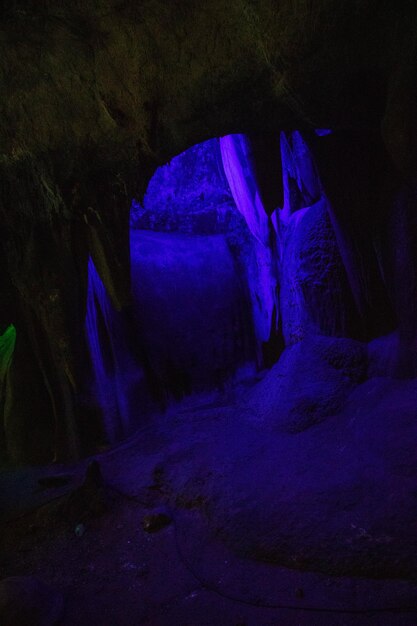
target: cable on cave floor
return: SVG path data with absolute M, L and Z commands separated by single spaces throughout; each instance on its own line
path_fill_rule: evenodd
M 174 534 L 176 549 L 180 560 L 189 572 L 201 585 L 205 589 L 227 600 L 251 607 L 258 608 L 281 610 L 301 611 L 315 613 L 363 615 L 394 613 L 400 614 L 405 613 L 417 613 L 417 606 L 413 607 L 387 607 L 383 608 L 379 607 L 362 609 L 350 609 L 346 608 L 336 609 L 325 607 L 302 606 L 289 604 L 279 604 L 250 601 L 240 597 L 229 594 L 209 583 L 198 573 L 185 556 L 180 544 L 178 537 L 178 528 L 176 516 L 171 508 L 169 508 L 170 515 L 172 516 L 174 528 Z M 144 503 L 138 498 L 124 492 L 114 485 L 107 485 L 114 491 L 122 497 L 144 507 Z
M 377 607 L 362 609 L 334 608 L 326 607 L 302 606 L 290 604 L 276 603 L 258 602 L 247 600 L 241 597 L 226 593 L 203 578 L 189 562 L 185 556 L 180 544 L 178 537 L 178 527 L 176 515 L 169 506 L 169 511 L 173 521 L 175 545 L 179 559 L 190 574 L 198 581 L 202 588 L 215 594 L 229 601 L 235 602 L 242 605 L 258 608 L 278 610 L 303 611 L 313 613 L 341 614 L 358 615 L 387 614 L 389 613 L 394 614 L 417 613 L 417 606 L 413 607 Z M 19 515 L 4 522 L 6 524 L 12 523 L 34 513 L 41 508 L 63 497 L 68 494 L 60 494 L 35 507 L 28 510 Z M 128 494 L 113 484 L 106 483 L 109 488 L 121 497 L 136 504 L 146 508 L 147 504 L 136 496 Z

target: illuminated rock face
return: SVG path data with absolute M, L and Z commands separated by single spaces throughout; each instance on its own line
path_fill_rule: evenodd
M 269 166 L 270 179 L 260 173 L 260 157 L 270 152 L 271 137 L 234 135 L 208 141 L 180 154 L 154 174 L 142 203 L 132 202 L 130 247 L 133 304 L 131 323 L 113 308 L 104 286 L 90 260 L 87 329 L 95 379 L 94 393 L 105 416 L 105 430 L 108 440 L 115 441 L 137 427 L 150 401 L 166 403 L 197 392 L 222 388 L 246 364 L 262 368 L 279 360 L 279 368 L 273 370 L 259 387 L 259 400 L 253 405 L 255 414 L 268 415 L 269 422 L 297 433 L 340 411 L 346 398 L 356 384 L 366 378 L 366 345 L 351 339 L 367 339 L 360 327 L 360 317 L 345 261 L 344 241 L 337 238 L 332 209 L 310 147 L 298 131 L 275 135 L 276 152 L 282 156 L 282 169 Z M 389 355 L 378 356 L 380 341 L 371 346 L 370 373 L 377 368 L 395 373 L 400 354 L 399 342 L 389 342 Z M 330 342 L 326 354 L 335 352 L 335 371 L 324 371 L 322 361 L 311 357 L 320 352 L 320 337 L 335 338 L 334 351 Z M 266 187 L 283 189 L 280 207 L 266 201 Z M 351 377 L 342 365 L 350 361 L 361 371 Z M 269 343 L 269 362 L 262 348 Z M 275 385 L 274 378 L 286 380 L 287 384 Z M 295 346 L 281 355 L 284 346 Z
M 154 391 L 161 399 L 180 398 L 193 392 L 221 388 L 247 361 L 254 361 L 253 334 L 251 327 L 250 305 L 240 276 L 224 235 L 204 236 L 190 236 L 134 231 L 132 235 L 132 286 L 138 330 L 146 361 L 155 386 Z
M 218 139 L 213 139 L 190 149 L 157 170 L 150 182 L 142 204 L 132 202 L 130 244 L 132 296 L 131 317 L 116 311 L 93 263 L 90 258 L 86 324 L 86 332 L 93 371 L 91 392 L 104 416 L 103 437 L 111 442 L 115 442 L 138 427 L 150 406 L 164 406 L 187 395 L 220 389 L 256 369 L 257 353 L 250 298 L 251 278 L 257 278 L 253 239 L 244 219 L 235 206 L 223 169 Z
M 366 2 L 350 7 L 322 1 L 315 7 L 263 0 L 253 6 L 242 0 L 232 5 L 221 0 L 182 7 L 159 0 L 139 6 L 132 2 L 95 2 L 80 10 L 77 3 L 60 8 L 59 15 L 51 4 L 9 2 L 2 8 L 0 65 L 3 91 L 0 106 L 1 185 L 0 212 L 2 227 L 0 256 L 1 334 L 10 323 L 16 324 L 18 340 L 8 382 L 7 423 L 13 424 L 13 458 L 28 459 L 28 443 L 37 431 L 47 443 L 39 448 L 35 458 L 73 458 L 94 448 L 103 426 L 89 393 L 93 376 L 84 329 L 88 281 L 88 264 L 91 257 L 113 305 L 119 310 L 130 306 L 129 214 L 132 196 L 140 200 L 155 169 L 198 141 L 231 133 L 290 133 L 298 154 L 302 154 L 304 140 L 311 149 L 329 205 L 329 214 L 345 276 L 334 292 L 337 301 L 348 302 L 346 316 L 329 314 L 333 278 L 339 275 L 340 265 L 334 254 L 331 258 L 332 276 L 321 269 L 323 283 L 310 281 L 305 270 L 305 245 L 311 252 L 315 246 L 295 237 L 289 245 L 300 264 L 294 289 L 290 278 L 280 280 L 292 300 L 305 303 L 303 322 L 284 309 L 271 308 L 270 280 L 262 293 L 251 292 L 252 315 L 259 296 L 259 321 L 271 321 L 268 342 L 258 330 L 265 352 L 282 349 L 281 328 L 288 343 L 302 336 L 307 325 L 324 332 L 345 333 L 366 341 L 398 330 L 397 374 L 407 376 L 416 371 L 415 176 L 417 161 L 414 42 L 415 6 L 409 2 L 401 13 L 387 2 L 375 15 Z M 300 189 L 297 177 L 285 182 L 300 210 L 315 203 L 314 175 L 308 165 L 300 173 L 305 185 Z M 268 217 L 280 235 L 269 186 L 260 180 Z M 209 231 L 213 215 L 208 211 L 195 217 Z M 313 133 L 314 127 L 335 129 L 333 133 Z M 22 386 L 31 390 L 26 400 L 18 394 Z M 320 290 L 327 304 L 316 306 Z M 183 223 L 194 229 L 194 218 Z
M 150 182 L 142 204 L 132 202 L 130 243 L 132 295 L 131 320 L 126 329 L 126 319 L 114 309 L 91 259 L 89 267 L 89 283 L 86 328 L 94 374 L 93 393 L 105 416 L 105 431 L 111 442 L 137 428 L 149 404 L 166 405 L 193 393 L 218 390 L 256 369 L 259 352 L 251 305 L 254 283 L 259 278 L 255 243 L 244 218 L 236 207 L 223 168 L 218 139 L 214 139 L 196 146 L 176 157 L 168 164 L 158 169 Z M 268 339 L 269 325 L 264 339 Z
M 224 173 L 220 149 L 220 140 L 216 138 L 197 144 L 174 158 L 167 164 L 157 169 L 150 181 L 141 204 L 134 201 L 131 210 L 131 227 L 136 230 L 150 230 L 158 232 L 176 232 L 188 235 L 208 235 L 229 233 L 239 220 L 227 180 Z

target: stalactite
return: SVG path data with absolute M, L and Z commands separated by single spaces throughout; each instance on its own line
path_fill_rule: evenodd
M 280 261 L 280 299 L 284 339 L 287 345 L 299 341 L 310 333 L 322 333 L 333 336 L 345 336 L 349 334 L 352 303 L 337 241 L 329 216 L 330 209 L 311 150 L 299 131 L 281 133 L 281 147 L 283 170 L 284 201 L 282 209 L 275 212 L 274 220 L 277 237 L 277 244 Z
M 391 300 L 388 294 L 377 248 L 378 243 L 384 235 L 395 192 L 400 182 L 381 139 L 378 134 L 372 131 L 354 132 L 338 131 L 326 136 L 309 139 L 317 163 L 325 192 L 329 202 L 329 213 L 354 299 L 358 316 L 358 337 L 369 339 L 392 331 L 396 324 Z
M 132 415 L 132 388 L 139 375 L 139 370 L 134 361 L 132 348 L 127 343 L 127 331 L 120 313 L 115 310 L 104 285 L 97 271 L 91 258 L 88 265 L 88 284 L 87 307 L 85 326 L 90 355 L 93 367 L 94 381 L 94 393 L 103 414 L 105 438 L 108 442 L 112 443 L 131 433 L 135 422 Z M 135 406 L 136 417 L 141 411 L 141 407 Z
M 256 261 L 254 266 L 248 268 L 249 278 L 249 287 L 251 295 L 255 330 L 258 340 L 262 343 L 268 342 L 273 334 L 278 331 L 278 316 L 279 312 L 277 274 L 275 251 L 271 247 L 271 236 L 273 229 L 272 223 L 263 205 L 255 173 L 249 139 L 243 135 L 228 135 L 220 139 L 220 144 L 224 169 L 236 206 L 243 216 L 255 240 L 254 248 Z

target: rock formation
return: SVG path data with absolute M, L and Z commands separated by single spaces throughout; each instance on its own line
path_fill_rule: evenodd
M 89 261 L 90 256 L 116 310 L 130 305 L 129 212 L 133 196 L 140 202 L 154 169 L 199 141 L 231 133 L 266 134 L 300 131 L 314 158 L 331 209 L 324 229 L 333 228 L 340 261 L 354 302 L 347 303 L 345 332 L 356 339 L 369 340 L 399 328 L 398 375 L 414 374 L 417 333 L 415 186 L 416 158 L 416 5 L 409 0 L 399 5 L 391 0 L 380 2 L 322 0 L 318 3 L 235 0 L 169 2 L 162 0 L 99 0 L 65 3 L 7 0 L 0 9 L 0 70 L 2 94 L 0 101 L 0 217 L 1 221 L 0 334 L 13 322 L 17 330 L 15 352 L 8 370 L 2 420 L 9 458 L 19 462 L 77 458 L 99 442 L 100 418 L 89 395 L 92 372 L 84 333 Z M 316 267 L 321 279 L 301 279 L 297 288 L 313 309 L 328 279 L 322 266 Z M 261 175 L 258 180 L 267 204 L 275 200 Z M 322 330 L 330 321 L 310 313 L 310 319 Z M 304 251 L 298 249 L 293 260 L 301 273 Z M 347 302 L 346 285 L 340 284 L 339 300 Z M 321 242 L 311 227 L 302 236 Z M 334 132 L 318 137 L 315 128 L 330 128 Z M 308 186 L 300 191 L 303 203 L 310 192 Z

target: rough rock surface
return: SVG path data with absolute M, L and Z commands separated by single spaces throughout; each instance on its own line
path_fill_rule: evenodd
M 131 224 L 134 229 L 207 235 L 225 233 L 233 229 L 233 222 L 243 221 L 233 202 L 230 190 L 223 171 L 218 139 L 212 139 L 193 146 L 180 155 L 176 156 L 167 164 L 157 169 L 148 186 L 142 204 L 133 201 L 131 213 Z
M 200 236 L 142 231 L 132 231 L 131 239 L 132 253 L 132 286 L 137 322 L 137 333 L 144 355 L 153 392 L 161 401 L 173 396 L 179 399 L 185 394 L 209 388 L 220 387 L 242 366 L 253 357 L 253 336 L 251 328 L 250 304 L 233 258 L 224 235 Z
M 405 303 L 413 302 L 415 280 L 411 277 L 399 291 L 393 288 L 413 255 L 412 239 L 406 237 L 411 214 L 403 222 L 401 238 L 408 240 L 406 260 L 395 251 L 403 246 L 390 246 L 395 270 L 388 294 L 384 280 L 388 267 L 381 247 L 388 209 L 405 185 L 413 188 L 417 161 L 415 78 L 415 3 L 407 2 L 400 13 L 396 4 L 386 0 L 377 12 L 372 2 L 339 3 L 327 0 L 318 3 L 265 0 L 259 2 L 215 0 L 209 3 L 187 2 L 101 0 L 65 3 L 8 0 L 1 6 L 0 68 L 2 93 L 0 105 L 0 217 L 2 225 L 0 293 L 7 295 L 2 304 L 0 333 L 12 321 L 17 329 L 16 352 L 10 370 L 3 420 L 9 458 L 19 462 L 74 458 L 97 446 L 97 420 L 89 395 L 91 368 L 83 335 L 88 257 L 92 258 L 116 309 L 126 307 L 130 301 L 129 212 L 132 196 L 140 201 L 154 169 L 196 142 L 234 132 L 272 133 L 287 129 L 335 128 L 335 135 L 320 137 L 312 152 L 319 155 L 319 170 L 326 170 L 325 190 L 332 202 L 342 256 L 359 309 L 364 338 L 393 331 L 399 319 L 405 363 L 414 361 L 408 345 L 417 335 Z M 394 319 L 384 312 L 391 300 L 396 302 Z
M 0 623 L 4 626 L 53 626 L 58 623 L 63 611 L 63 600 L 62 595 L 35 577 L 25 576 L 17 576 L 4 579 L 0 581 Z
M 260 424 L 266 429 L 294 433 L 302 432 L 340 411 L 349 392 L 360 382 L 364 381 L 366 370 L 366 346 L 353 340 L 333 338 L 321 336 L 311 336 L 307 339 L 285 349 L 278 362 L 243 400 L 242 405 L 251 415 L 251 419 Z
M 287 227 L 283 237 L 283 257 L 281 263 L 281 280 L 280 297 L 284 338 L 287 345 L 299 341 L 309 334 L 316 332 L 338 336 L 349 336 L 351 332 L 351 322 L 353 305 L 334 231 L 330 222 L 327 203 L 324 197 L 316 203 L 295 214 Z
M 308 360 L 294 358 L 292 376 L 283 381 L 275 370 L 276 389 L 275 397 L 263 380 L 249 392 L 247 405 L 221 412 L 214 410 L 206 414 L 207 426 L 202 414 L 197 430 L 182 429 L 186 443 L 181 454 L 170 453 L 165 460 L 165 488 L 175 495 L 176 503 L 203 503 L 212 530 L 237 552 L 246 557 L 303 569 L 312 569 L 335 575 L 382 577 L 415 577 L 417 570 L 414 519 L 417 513 L 415 494 L 417 467 L 413 447 L 417 435 L 415 414 L 417 382 L 378 377 L 361 382 L 366 362 L 363 345 L 350 342 L 342 350 L 335 340 L 327 340 L 320 345 L 321 370 L 314 362 L 314 371 L 323 372 L 324 378 L 315 382 Z M 287 399 L 292 380 L 295 385 L 291 397 L 297 412 L 297 420 L 291 414 L 291 406 Z M 289 359 L 302 344 L 298 344 L 285 351 L 282 359 Z M 301 402 L 306 386 L 310 395 L 308 407 Z M 329 397 L 335 400 L 333 407 L 325 404 Z M 252 396 L 257 413 L 251 405 Z M 267 418 L 262 422 L 262 410 Z

